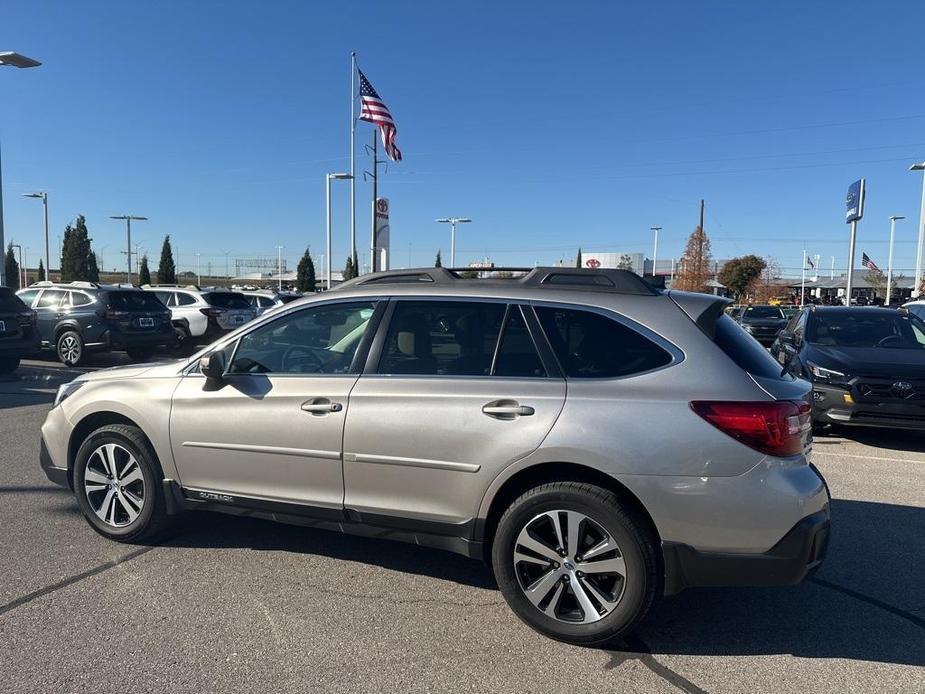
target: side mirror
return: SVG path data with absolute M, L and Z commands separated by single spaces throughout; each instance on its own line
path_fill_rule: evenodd
M 200 371 L 208 380 L 217 381 L 222 381 L 226 367 L 225 353 L 221 351 L 215 351 L 202 357 L 199 362 Z

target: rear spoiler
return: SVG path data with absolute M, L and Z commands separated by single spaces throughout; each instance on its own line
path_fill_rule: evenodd
M 733 303 L 733 301 L 723 297 L 701 293 L 685 292 L 672 290 L 667 292 L 668 296 L 674 301 L 709 338 L 714 339 L 717 320 L 722 316 L 725 308 Z

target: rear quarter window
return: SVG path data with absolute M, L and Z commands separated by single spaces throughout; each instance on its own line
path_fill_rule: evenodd
M 738 366 L 747 372 L 756 376 L 770 378 L 781 378 L 781 365 L 752 337 L 738 324 L 727 316 L 723 314 L 717 321 L 714 341 Z

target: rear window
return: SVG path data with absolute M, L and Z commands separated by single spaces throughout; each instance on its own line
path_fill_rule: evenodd
M 741 368 L 747 372 L 756 376 L 770 378 L 780 378 L 782 369 L 781 365 L 752 337 L 738 324 L 728 316 L 724 315 L 717 320 L 714 340 L 719 347 Z
M 106 299 L 108 307 L 112 310 L 133 311 L 161 311 L 165 309 L 164 305 L 153 293 L 144 291 L 117 291 L 115 292 L 108 292 Z
M 18 296 L 16 296 L 10 288 L 0 288 L 0 311 L 20 312 L 26 310 L 27 307 Z
M 667 365 L 673 360 L 670 353 L 632 328 L 598 313 L 581 310 L 559 308 L 537 307 L 536 313 L 566 375 L 572 378 L 613 378 L 644 372 Z
M 744 317 L 747 319 L 781 319 L 784 317 L 781 309 L 777 307 L 767 306 L 750 306 L 745 309 Z
M 252 308 L 251 304 L 246 296 L 233 292 L 210 292 L 203 295 L 204 300 L 214 307 L 228 309 L 248 309 Z

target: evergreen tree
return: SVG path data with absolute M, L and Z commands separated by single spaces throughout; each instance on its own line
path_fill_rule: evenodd
M 98 270 L 96 260 L 91 251 L 91 239 L 88 234 L 85 217 L 79 214 L 74 225 L 68 224 L 65 229 L 62 251 L 61 274 L 61 282 L 68 282 L 76 280 L 93 281 L 98 281 Z
M 310 251 L 307 247 L 297 266 L 297 290 L 304 293 L 314 292 L 316 288 L 316 275 L 313 260 L 310 254 Z
M 138 284 L 140 285 L 151 284 L 151 278 L 147 256 L 146 254 L 142 256 L 139 266 L 138 277 Z
M 698 225 L 690 236 L 672 287 L 685 291 L 704 292 L 708 291 L 707 283 L 710 279 L 712 260 L 710 242 L 702 227 Z
M 95 252 L 91 252 L 88 259 L 86 280 L 92 282 L 99 282 L 99 264 L 97 255 Z
M 169 234 L 165 236 L 162 248 L 161 255 L 157 273 L 157 279 L 159 284 L 177 284 L 176 268 L 173 257 Z
M 4 273 L 6 284 L 9 288 L 16 292 L 20 287 L 20 266 L 16 260 L 12 244 L 11 242 L 8 246 L 4 259 Z
M 353 278 L 357 276 L 356 270 L 355 270 L 353 262 L 353 258 L 348 256 L 342 276 L 343 282 Z
M 434 267 L 439 268 L 443 267 L 442 263 L 442 259 L 441 250 L 438 249 L 438 251 L 435 258 Z
M 42 281 L 46 280 L 46 272 L 44 266 L 43 261 L 40 257 L 38 267 L 38 281 Z
M 582 251 L 580 246 L 577 251 L 576 257 L 575 260 L 575 267 L 578 268 L 582 268 L 582 263 L 581 261 Z

